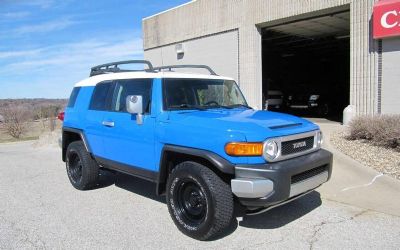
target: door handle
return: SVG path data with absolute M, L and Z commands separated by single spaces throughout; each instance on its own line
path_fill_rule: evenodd
M 112 121 L 104 121 L 103 120 L 102 125 L 109 127 L 114 127 L 114 122 Z

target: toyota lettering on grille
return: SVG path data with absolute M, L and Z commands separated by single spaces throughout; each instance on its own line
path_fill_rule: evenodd
M 300 141 L 302 142 L 297 142 L 292 144 L 294 149 L 299 149 L 297 148 L 305 147 L 307 145 L 306 142 L 307 141 Z

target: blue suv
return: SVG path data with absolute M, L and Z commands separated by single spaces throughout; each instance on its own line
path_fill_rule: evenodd
M 250 214 L 260 213 L 298 198 L 318 187 L 330 178 L 332 166 L 332 154 L 321 148 L 322 134 L 318 126 L 306 120 L 286 114 L 255 110 L 248 106 L 243 94 L 233 79 L 216 75 L 208 66 L 188 65 L 153 67 L 149 61 L 124 61 L 92 67 L 90 77 L 77 83 L 73 89 L 63 118 L 62 139 L 62 159 L 66 164 L 67 174 L 72 185 L 79 190 L 91 189 L 98 183 L 99 169 L 103 168 L 128 174 L 156 183 L 156 194 L 166 196 L 166 202 L 171 216 L 178 229 L 190 237 L 201 240 L 207 240 L 226 230 L 234 216 L 234 205 L 238 204 Z M 176 73 L 173 68 L 203 68 L 209 70 L 210 74 Z M 147 65 L 145 70 L 123 70 L 120 65 L 142 63 Z

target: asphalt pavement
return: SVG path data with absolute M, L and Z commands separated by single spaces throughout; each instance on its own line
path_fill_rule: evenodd
M 300 199 L 260 215 L 239 217 L 234 221 L 228 231 L 216 240 L 205 242 L 196 241 L 181 234 L 171 220 L 163 197 L 156 197 L 154 184 L 122 174 L 113 177 L 103 172 L 102 181 L 98 188 L 90 191 L 78 191 L 71 186 L 66 175 L 64 163 L 60 160 L 60 150 L 56 147 L 34 147 L 32 142 L 0 144 L 0 249 L 175 249 L 350 249 L 400 249 L 400 217 L 327 199 L 317 190 Z

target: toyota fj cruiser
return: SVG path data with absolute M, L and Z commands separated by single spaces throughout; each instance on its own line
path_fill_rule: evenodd
M 238 86 L 233 79 L 216 75 L 209 67 L 196 65 L 153 67 L 149 61 L 125 61 L 96 66 L 91 69 L 90 77 L 77 83 L 73 89 L 65 113 L 60 116 L 63 121 L 61 146 L 62 156 L 70 182 L 76 189 L 83 190 L 93 188 L 99 180 L 99 167 L 136 176 L 156 183 L 156 194 L 166 196 L 166 202 L 171 216 L 178 229 L 188 236 L 201 240 L 212 238 L 227 228 L 233 218 L 234 202 L 246 208 L 248 213 L 259 213 L 293 200 L 315 189 L 330 178 L 332 166 L 332 154 L 321 148 L 322 134 L 318 126 L 306 120 L 290 115 L 266 111 L 258 111 L 249 107 Z M 211 74 L 176 73 L 173 68 L 194 67 L 208 69 Z M 147 65 L 143 71 L 121 69 L 120 64 L 142 63 Z

